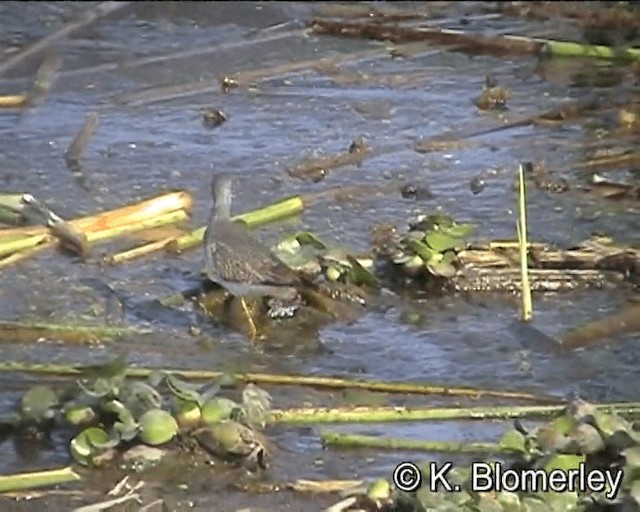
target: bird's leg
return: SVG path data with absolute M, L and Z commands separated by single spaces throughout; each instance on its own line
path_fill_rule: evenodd
M 245 297 L 239 297 L 242 308 L 247 318 L 249 329 L 249 337 L 252 341 L 256 339 L 258 335 L 258 330 L 255 321 L 251 312 L 244 298 Z

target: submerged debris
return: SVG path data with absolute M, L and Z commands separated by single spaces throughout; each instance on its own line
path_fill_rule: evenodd
M 289 175 L 300 179 L 309 180 L 317 183 L 325 179 L 329 172 L 331 170 L 350 165 L 357 165 L 373 154 L 373 150 L 368 146 L 364 137 L 359 137 L 350 144 L 346 152 L 333 155 L 314 157 L 307 159 L 293 167 L 286 170 Z
M 203 124 L 207 128 L 211 129 L 215 128 L 219 126 L 228 120 L 228 118 L 226 114 L 220 110 L 210 107 L 202 108 L 200 112 Z
M 224 77 L 220 79 L 220 86 L 223 93 L 228 93 L 231 89 L 236 88 L 238 88 L 240 84 L 239 83 L 235 78 L 227 76 L 224 76 Z

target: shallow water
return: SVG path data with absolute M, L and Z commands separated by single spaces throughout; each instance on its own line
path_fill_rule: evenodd
M 439 207 L 457 218 L 477 223 L 480 238 L 514 238 L 516 197 L 512 185 L 519 160 L 544 160 L 548 168 L 563 168 L 584 158 L 578 146 L 596 141 L 598 135 L 575 125 L 560 127 L 524 127 L 477 137 L 469 149 L 420 154 L 410 149 L 419 138 L 473 127 L 481 129 L 499 125 L 497 114 L 478 112 L 472 103 L 489 71 L 514 92 L 508 104 L 514 117 L 547 111 L 570 98 L 584 97 L 585 90 L 545 81 L 536 74 L 536 59 L 471 56 L 429 48 L 411 59 L 390 59 L 380 43 L 303 35 L 301 28 L 311 16 L 312 5 L 292 3 L 162 4 L 138 4 L 76 33 L 59 46 L 65 63 L 54 89 L 43 105 L 25 115 L 0 111 L 0 178 L 3 190 L 29 191 L 67 218 L 121 206 L 174 189 L 184 189 L 194 196 L 193 226 L 204 224 L 210 203 L 208 192 L 212 170 L 230 170 L 237 176 L 234 209 L 241 212 L 285 196 L 362 183 L 381 183 L 395 175 L 429 187 L 436 198 L 419 202 L 390 195 L 341 204 L 315 204 L 298 219 L 260 230 L 259 237 L 273 243 L 282 232 L 307 228 L 326 239 L 366 250 L 373 225 L 384 220 L 403 226 L 410 216 Z M 327 325 L 317 335 L 323 350 L 287 346 L 260 351 L 224 326 L 204 325 L 201 337 L 215 340 L 208 345 L 187 330 L 197 320 L 190 310 L 174 313 L 128 309 L 127 322 L 154 325 L 154 334 L 120 344 L 87 348 L 48 343 L 22 347 L 4 339 L 0 347 L 1 359 L 84 363 L 100 361 L 123 352 L 134 365 L 188 368 L 220 368 L 398 380 L 413 380 L 581 397 L 590 400 L 638 400 L 637 370 L 640 358 L 636 337 L 628 336 L 597 347 L 564 355 L 517 323 L 517 299 L 481 296 L 434 299 L 387 298 L 350 325 Z M 104 304 L 104 297 L 82 282 L 93 277 L 124 293 L 133 305 L 188 287 L 197 280 L 202 258 L 198 249 L 177 257 L 161 255 L 114 267 L 100 266 L 98 257 L 114 250 L 109 244 L 97 246 L 86 265 L 49 251 L 0 273 L 0 318 L 53 320 L 73 313 L 99 323 L 87 313 L 91 304 Z M 625 238 L 637 230 L 637 210 L 616 208 L 576 194 L 554 196 L 531 190 L 529 201 L 530 239 L 568 245 L 598 231 Z M 285 448 L 273 471 L 274 479 L 387 476 L 393 464 L 411 454 L 375 454 L 375 463 L 363 464 L 359 452 L 322 451 L 315 429 L 273 429 L 275 443 Z M 360 76 L 346 84 L 312 70 L 257 81 L 255 88 L 235 90 L 225 95 L 218 90 L 168 101 L 124 105 L 118 100 L 143 89 L 209 80 L 225 75 L 337 54 L 355 54 L 342 69 Z M 613 289 L 534 297 L 534 326 L 548 336 L 621 308 L 625 295 Z M 26 45 L 62 26 L 85 9 L 86 5 L 6 2 L 0 5 L 2 44 Z M 287 176 L 285 168 L 316 152 L 342 152 L 360 134 L 375 148 L 392 148 L 356 167 L 334 170 L 322 184 L 303 183 Z M 501 427 L 470 425 L 380 425 L 339 428 L 380 434 L 443 439 L 495 439 Z M 84 192 L 76 184 L 61 158 L 89 110 L 100 113 L 100 126 L 85 152 L 84 167 L 92 189 Z M 53 446 L 25 459 L 4 443 L 0 472 L 66 464 L 66 440 L 54 437 Z M 500 33 L 532 33 L 549 27 L 530 21 L 480 18 L 469 30 Z M 40 60 L 34 58 L 0 76 L 0 92 L 18 92 L 29 85 Z M 7 409 L 36 377 L 0 374 L 0 408 Z M 201 106 L 215 106 L 229 115 L 229 121 L 212 132 L 203 128 L 198 114 Z M 453 21 L 478 5 L 441 3 L 434 14 Z M 139 59 L 208 47 L 210 52 L 174 60 L 150 59 L 142 66 Z M 470 178 L 482 174 L 488 187 L 475 197 L 468 188 Z M 305 393 L 277 390 L 275 403 L 296 402 Z M 417 326 L 404 321 L 408 310 L 420 312 L 424 320 Z M 629 91 L 610 88 L 601 93 L 612 97 Z M 578 171 L 565 174 L 570 181 L 582 181 Z

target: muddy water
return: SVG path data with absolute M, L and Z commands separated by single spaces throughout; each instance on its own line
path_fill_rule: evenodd
M 544 80 L 535 73 L 535 59 L 505 59 L 457 54 L 428 47 L 410 59 L 390 59 L 380 43 L 306 36 L 302 28 L 312 14 L 310 5 L 293 3 L 143 4 L 123 10 L 80 31 L 58 46 L 65 63 L 52 93 L 41 106 L 25 114 L 0 112 L 0 180 L 3 190 L 30 191 L 64 217 L 70 218 L 130 203 L 173 189 L 186 189 L 195 199 L 193 226 L 203 225 L 210 202 L 208 191 L 212 170 L 228 170 L 237 176 L 234 210 L 240 212 L 293 194 L 364 183 L 382 183 L 397 175 L 429 188 L 435 198 L 418 202 L 391 195 L 342 204 L 316 204 L 298 219 L 262 230 L 258 235 L 269 243 L 288 230 L 309 229 L 327 240 L 366 250 L 373 223 L 387 221 L 402 225 L 410 216 L 437 208 L 477 224 L 479 237 L 515 238 L 513 175 L 520 160 L 544 160 L 550 168 L 564 168 L 583 159 L 579 146 L 595 142 L 597 134 L 577 127 L 519 128 L 474 139 L 471 148 L 421 155 L 410 148 L 420 138 L 472 127 L 488 128 L 501 123 L 496 114 L 478 112 L 472 103 L 489 71 L 514 92 L 509 103 L 514 116 L 538 113 L 591 92 Z M 116 246 L 100 245 L 85 265 L 50 251 L 1 271 L 0 316 L 4 319 L 79 317 L 99 324 L 106 298 L 86 282 L 96 279 L 123 293 L 126 299 L 125 318 L 128 323 L 153 326 L 155 334 L 115 345 L 81 348 L 45 343 L 26 347 L 2 340 L 0 358 L 12 360 L 90 363 L 121 353 L 138 365 L 231 369 L 404 380 L 419 380 L 502 389 L 510 388 L 597 400 L 637 400 L 639 351 L 631 338 L 611 340 L 612 344 L 569 354 L 558 354 L 547 338 L 516 324 L 518 301 L 504 297 L 450 297 L 436 300 L 387 294 L 353 324 L 328 326 L 296 344 L 287 341 L 259 351 L 225 327 L 204 322 L 188 309 L 173 312 L 144 306 L 147 301 L 197 283 L 201 262 L 200 250 L 190 251 L 180 257 L 160 256 L 115 267 L 100 266 L 99 255 L 113 252 Z M 272 438 L 282 448 L 272 473 L 272 479 L 386 477 L 393 464 L 410 455 L 322 452 L 315 428 L 275 429 Z M 568 245 L 598 230 L 628 239 L 638 215 L 628 207 L 611 211 L 600 202 L 576 195 L 553 196 L 530 192 L 530 238 Z M 535 327 L 548 336 L 620 308 L 625 296 L 610 289 L 535 298 Z M 259 81 L 251 88 L 224 95 L 214 86 L 207 93 L 154 102 L 154 88 L 216 80 L 220 76 L 339 54 L 344 73 L 332 76 L 308 69 Z M 0 5 L 1 45 L 22 46 L 56 30 L 88 8 L 81 4 L 7 3 Z M 284 168 L 312 154 L 341 152 L 360 134 L 375 148 L 392 148 L 354 168 L 337 169 L 320 185 L 290 179 Z M 431 425 L 344 427 L 340 430 L 441 439 L 495 438 L 502 429 L 493 425 Z M 89 111 L 100 113 L 100 125 L 85 154 L 84 165 L 91 191 L 79 189 L 61 157 Z M 66 440 L 54 437 L 53 444 L 27 457 L 4 443 L 0 469 L 5 472 L 60 465 L 67 462 Z M 541 33 L 546 25 L 478 15 L 471 29 L 489 33 Z M 2 93 L 19 92 L 30 85 L 40 60 L 33 58 L 0 76 Z M 35 377 L 0 375 L 0 406 L 6 410 Z M 434 16 L 455 29 L 465 11 L 473 17 L 478 5 L 433 4 Z M 340 399 L 314 393 L 274 390 L 278 406 Z M 198 110 L 205 105 L 220 108 L 229 115 L 229 122 L 210 132 L 202 126 Z M 265 509 L 282 509 L 279 499 L 226 494 L 230 508 L 262 502 Z M 204 485 L 192 498 L 206 511 L 214 498 Z M 488 185 L 477 197 L 469 191 L 468 181 L 479 174 Z M 188 326 L 199 323 L 203 334 L 189 335 Z M 404 320 L 417 312 L 423 320 L 416 324 Z M 184 52 L 178 59 L 152 58 L 178 52 Z M 608 88 L 600 93 L 613 97 L 624 92 Z M 577 172 L 565 177 L 578 183 L 585 179 Z

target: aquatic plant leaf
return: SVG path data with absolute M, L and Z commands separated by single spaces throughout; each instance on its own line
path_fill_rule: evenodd
M 139 421 L 139 437 L 141 441 L 148 445 L 155 446 L 167 443 L 177 434 L 179 427 L 174 417 L 169 413 L 161 409 L 153 409 L 143 414 Z
M 427 268 L 431 274 L 442 277 L 449 278 L 455 277 L 457 273 L 457 269 L 453 264 L 442 261 L 437 262 L 431 262 L 427 263 Z
M 115 377 L 123 379 L 125 376 L 128 366 L 124 358 L 119 356 L 101 365 L 90 365 L 78 367 L 80 374 L 80 378 L 86 380 L 96 380 L 101 378 L 109 380 Z
M 521 510 L 520 498 L 517 493 L 513 492 L 505 491 L 501 491 L 496 495 L 496 499 L 501 503 L 503 507 L 506 512 L 516 512 Z
M 640 480 L 635 480 L 632 484 L 630 489 L 629 492 L 630 497 L 638 504 L 640 504 Z
M 216 379 L 216 383 L 223 389 L 232 389 L 237 387 L 240 381 L 236 375 L 229 372 L 225 372 Z
M 268 418 L 271 407 L 272 399 L 270 394 L 249 382 L 242 393 L 243 403 L 242 409 L 245 414 L 246 421 L 251 425 L 257 425 L 264 427 Z
M 450 251 L 446 251 L 446 252 L 442 254 L 442 259 L 439 261 L 444 264 L 452 264 L 456 261 L 457 257 L 456 252 L 452 250 Z
M 137 472 L 141 472 L 151 467 L 160 461 L 168 452 L 168 450 L 150 446 L 143 444 L 138 444 L 125 451 L 122 455 L 122 460 L 126 462 L 127 466 Z
M 198 390 L 203 386 L 199 385 L 195 385 L 187 382 L 179 378 L 172 374 L 167 374 L 165 377 L 165 382 L 171 393 L 178 398 L 184 401 L 191 401 L 196 403 L 201 406 L 203 402 L 202 397 Z
M 578 399 L 573 401 L 567 411 L 567 414 L 574 418 L 577 422 L 586 421 L 590 421 L 597 410 L 595 406 L 583 400 Z
M 396 264 L 402 264 L 406 263 L 415 257 L 412 255 L 404 253 L 400 253 L 398 254 L 392 258 L 392 261 Z
M 351 265 L 350 274 L 350 283 L 357 285 L 364 285 L 372 287 L 379 287 L 379 282 L 375 275 L 362 265 L 355 257 L 348 255 L 347 258 Z
M 553 419 L 548 425 L 551 428 L 560 434 L 567 435 L 574 429 L 579 425 L 576 419 L 568 415 L 562 415 Z
M 479 512 L 503 512 L 503 506 L 499 501 L 492 497 L 485 495 L 480 495 L 475 505 L 476 510 Z
M 546 504 L 543 500 L 535 497 L 526 496 L 521 499 L 521 510 L 528 512 L 554 512 L 550 506 Z
M 202 420 L 204 423 L 209 424 L 215 423 L 226 420 L 231 419 L 236 411 L 242 412 L 242 406 L 234 401 L 224 397 L 217 397 L 206 401 L 200 409 Z
M 446 493 L 442 492 L 431 492 L 427 486 L 421 486 L 414 496 L 424 511 L 429 511 L 440 510 L 440 507 L 448 504 L 445 497 Z
M 438 252 L 431 248 L 425 243 L 418 240 L 412 239 L 408 241 L 408 245 L 417 255 L 421 257 L 424 262 L 429 262 Z
M 590 424 L 583 423 L 576 426 L 568 435 L 572 442 L 571 444 L 575 451 L 586 454 L 594 454 L 604 450 L 605 446 L 604 442 L 598 430 Z
M 503 434 L 499 441 L 499 446 L 502 451 L 514 452 L 519 453 L 527 453 L 526 438 L 521 432 L 514 429 L 512 429 Z
M 76 426 L 89 423 L 95 419 L 97 415 L 93 407 L 87 405 L 77 404 L 74 404 L 65 406 L 65 419 L 70 424 Z
M 441 227 L 441 231 L 446 234 L 452 237 L 464 239 L 470 235 L 474 230 L 475 226 L 471 224 L 456 224 L 449 227 Z
M 323 242 L 316 236 L 310 232 L 306 231 L 300 231 L 295 236 L 296 240 L 298 241 L 300 245 L 310 245 L 319 250 L 325 250 L 328 246 Z
M 425 237 L 425 241 L 430 248 L 436 252 L 443 253 L 448 250 L 464 248 L 464 242 L 461 238 L 452 236 L 442 231 L 429 231 Z
M 163 371 L 157 370 L 153 370 L 147 378 L 147 383 L 154 388 L 157 388 L 163 381 L 167 373 Z
M 535 494 L 540 497 L 541 497 L 553 512 L 563 512 L 576 510 L 576 505 L 578 500 L 578 496 L 576 492 L 563 491 L 565 492 L 539 492 Z
M 539 428 L 536 433 L 536 440 L 543 451 L 548 452 L 555 452 L 565 450 L 571 441 L 570 438 L 558 429 L 554 428 L 552 424 L 546 424 Z
M 593 414 L 593 418 L 595 425 L 600 431 L 606 439 L 619 432 L 627 433 L 633 430 L 630 423 L 616 414 L 607 413 L 602 411 L 596 410 Z
M 387 479 L 381 478 L 371 483 L 368 487 L 366 493 L 367 497 L 371 500 L 375 502 L 388 500 L 391 498 L 392 490 L 391 485 Z
M 296 270 L 308 270 L 310 271 L 319 269 L 320 265 L 317 260 L 318 254 L 317 250 L 311 246 L 301 246 L 296 252 L 282 251 L 275 251 L 276 255 L 290 267 Z
M 54 390 L 47 386 L 38 385 L 29 389 L 22 398 L 21 403 L 21 411 L 23 418 L 39 421 L 52 418 L 55 414 L 55 409 L 59 402 L 58 397 Z
M 92 465 L 96 457 L 107 450 L 116 446 L 118 442 L 111 438 L 103 428 L 91 427 L 84 430 L 74 437 L 70 443 L 70 451 L 72 456 L 79 464 L 87 466 Z
M 437 229 L 441 229 L 451 227 L 455 224 L 453 218 L 445 214 L 431 214 L 427 216 L 421 215 L 414 221 L 410 223 L 410 229 L 413 229 L 425 232 Z
M 286 257 L 286 255 L 294 255 L 298 253 L 301 247 L 301 244 L 298 240 L 296 234 L 289 234 L 283 238 L 273 247 L 273 251 L 280 257 Z
M 579 468 L 580 464 L 585 462 L 586 456 L 582 454 L 556 454 L 549 457 L 543 465 L 543 469 L 548 473 L 554 470 L 560 470 L 566 473 L 570 470 Z
M 327 266 L 326 272 L 326 276 L 329 282 L 337 282 L 340 278 L 346 269 L 338 264 L 331 264 Z
M 175 397 L 173 399 L 173 414 L 180 428 L 187 429 L 194 427 L 200 424 L 202 420 L 201 407 L 195 402 L 183 401 Z
M 195 432 L 196 439 L 204 445 L 206 449 L 217 455 L 222 456 L 234 455 L 245 456 L 249 455 L 255 447 L 255 439 L 253 431 L 248 427 L 236 421 L 226 420 L 228 421 L 217 422 Z
M 261 406 L 264 410 L 269 410 L 272 402 L 272 398 L 270 394 L 266 391 L 258 387 L 252 383 L 248 383 L 245 387 L 242 393 L 243 404 L 254 403 Z
M 139 381 L 131 381 L 126 384 L 120 394 L 119 398 L 135 417 L 138 417 L 148 410 L 161 407 L 163 399 L 159 392 L 147 383 Z
M 625 472 L 633 474 L 637 474 L 640 476 L 640 458 L 640 447 L 636 446 L 628 448 L 621 452 L 625 459 Z
M 120 387 L 110 380 L 108 379 L 99 378 L 92 382 L 85 382 L 80 380 L 76 381 L 78 386 L 88 397 L 95 398 L 104 398 L 108 396 L 117 396 L 119 393 Z

